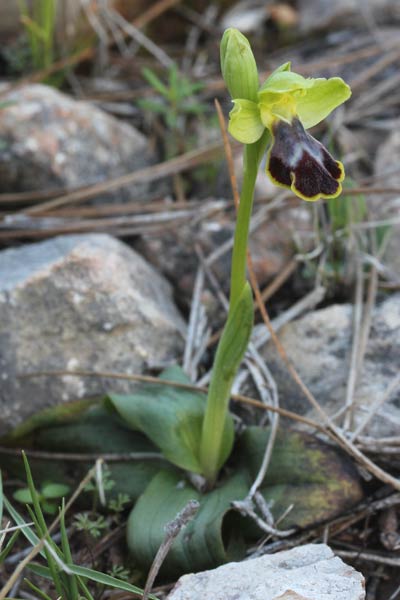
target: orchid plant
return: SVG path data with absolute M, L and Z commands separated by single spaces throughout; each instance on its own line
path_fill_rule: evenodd
M 307 201 L 335 198 L 341 193 L 344 170 L 342 163 L 334 159 L 322 144 L 313 138 L 306 130 L 318 124 L 352 95 L 349 86 L 340 78 L 306 78 L 292 71 L 290 63 L 285 63 L 274 71 L 260 87 L 256 62 L 248 40 L 238 30 L 231 28 L 225 31 L 221 43 L 221 64 L 222 74 L 234 105 L 229 118 L 229 133 L 244 145 L 244 174 L 236 225 L 232 257 L 230 303 L 228 317 L 217 351 L 210 384 L 202 430 L 200 458 L 203 473 L 210 484 L 215 480 L 219 469 L 224 463 L 233 446 L 233 422 L 228 413 L 228 405 L 232 384 L 249 342 L 253 324 L 253 302 L 251 289 L 246 277 L 247 246 L 256 177 L 262 158 L 266 152 L 266 173 L 276 185 L 292 190 L 297 196 Z

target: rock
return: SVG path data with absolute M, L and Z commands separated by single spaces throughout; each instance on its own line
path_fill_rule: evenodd
M 388 235 L 389 233 L 388 243 L 382 258 L 382 262 L 387 270 L 387 274 L 388 278 L 396 282 L 400 282 L 400 256 L 399 252 L 400 242 L 400 230 L 398 220 L 400 205 L 399 194 L 395 193 L 391 196 L 385 193 L 385 197 L 377 194 L 373 199 L 372 207 L 375 219 L 388 219 L 395 218 L 395 224 L 389 228 Z M 385 177 L 379 180 L 376 185 L 380 185 L 379 181 L 383 182 L 384 187 L 395 188 L 400 188 L 400 175 L 398 166 L 400 161 L 400 133 L 399 129 L 400 123 L 400 119 L 395 126 L 391 134 L 380 147 L 377 154 L 375 172 L 377 176 L 381 177 L 385 174 Z
M 167 600 L 201 600 L 205 599 L 220 600 L 361 600 L 365 599 L 364 577 L 333 554 L 332 550 L 325 544 L 309 544 L 289 550 L 237 563 L 229 563 L 214 570 L 186 575 L 180 578 Z
M 160 275 L 129 247 L 107 234 L 62 236 L 43 242 L 0 252 L 0 375 L 2 383 L 0 393 L 0 435 L 41 409 L 67 401 L 100 394 L 107 389 L 126 391 L 132 388 L 132 384 L 96 378 L 72 377 L 41 377 L 29 379 L 17 378 L 18 374 L 39 371 L 68 369 L 115 372 L 132 374 L 142 372 L 147 364 L 166 364 L 177 360 L 182 349 L 185 325 L 172 300 L 170 286 Z
M 71 188 L 93 184 L 123 175 L 150 164 L 151 158 L 145 137 L 128 124 L 119 121 L 87 102 L 77 101 L 50 87 L 36 84 L 23 86 L 2 96 L 2 101 L 11 103 L 1 110 L 0 131 L 0 192 L 7 192 Z M 127 199 L 145 194 L 148 189 L 148 183 L 122 188 L 101 198 Z
M 306 385 L 329 414 L 334 414 L 344 407 L 351 354 L 352 334 L 352 306 L 348 304 L 332 306 L 312 312 L 280 329 L 279 337 L 290 359 Z M 384 395 L 389 385 L 398 373 L 400 358 L 400 293 L 390 296 L 373 310 L 372 327 L 361 372 L 355 388 L 354 417 L 354 429 L 363 420 L 375 402 Z M 278 357 L 275 348 L 269 341 L 261 351 L 278 385 L 281 406 L 303 414 L 307 413 L 311 407 L 289 375 L 286 368 Z M 374 437 L 398 435 L 400 424 L 399 392 L 398 387 L 378 411 L 363 432 Z
M 365 5 L 356 0 L 298 0 L 297 5 L 300 19 L 299 26 L 300 31 L 305 34 L 320 30 L 327 30 L 343 26 L 348 27 L 354 25 L 360 26 L 360 24 L 367 27 L 370 19 L 379 23 L 392 23 L 400 18 L 400 9 L 398 0 L 368 0 Z

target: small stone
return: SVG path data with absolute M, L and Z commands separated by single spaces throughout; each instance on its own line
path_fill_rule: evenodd
M 59 236 L 47 241 L 0 252 L 0 374 L 2 381 L 0 392 L 0 436 L 39 410 L 72 400 L 103 394 L 107 390 L 126 392 L 132 389 L 132 383 L 95 377 L 37 377 L 28 379 L 18 378 L 20 374 L 44 371 L 71 370 L 140 374 L 149 363 L 162 366 L 179 360 L 185 334 L 185 325 L 172 300 L 172 292 L 168 283 L 141 257 L 122 242 L 103 234 Z
M 311 33 L 320 30 L 329 30 L 334 28 L 347 27 L 353 25 L 368 24 L 368 18 L 373 20 L 380 24 L 385 23 L 392 23 L 400 18 L 400 12 L 398 0 L 369 0 L 363 11 L 358 0 L 298 0 L 297 5 L 300 20 L 299 24 L 299 28 L 302 33 Z
M 9 103 L 1 110 L 0 131 L 0 192 L 17 192 L 52 189 L 65 189 L 91 185 L 121 176 L 151 164 L 152 160 L 146 138 L 129 124 L 119 121 L 88 102 L 78 101 L 48 86 L 36 84 L 23 86 L 2 96 L 2 101 Z M 147 192 L 149 185 L 144 183 L 101 195 L 101 199 L 117 198 L 123 200 L 139 197 Z
M 361 600 L 365 599 L 364 577 L 333 554 L 332 550 L 325 544 L 309 544 L 271 555 L 267 555 L 238 563 L 230 563 L 213 570 L 182 576 L 168 597 L 168 600 L 319 600 Z
M 347 304 L 333 306 L 312 312 L 284 326 L 278 334 L 290 360 L 304 382 L 327 412 L 332 415 L 344 407 L 352 346 L 352 306 Z M 373 310 L 371 331 L 361 371 L 355 387 L 353 430 L 358 427 L 378 399 L 383 397 L 388 387 L 397 375 L 400 355 L 400 294 L 396 293 L 390 296 Z M 264 357 L 278 386 L 281 406 L 303 414 L 308 413 L 310 406 L 304 396 L 288 374 L 286 367 L 278 357 L 273 343 L 269 341 L 261 352 Z M 400 425 L 399 388 L 397 388 L 376 413 L 362 434 L 376 437 L 398 435 Z

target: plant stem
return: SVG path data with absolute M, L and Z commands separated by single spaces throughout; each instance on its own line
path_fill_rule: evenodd
M 245 146 L 243 156 L 243 180 L 239 206 L 238 208 L 232 255 L 231 272 L 231 283 L 229 313 L 232 311 L 241 293 L 246 281 L 246 267 L 248 238 L 250 222 L 252 211 L 254 191 L 258 168 L 259 142 Z
M 220 467 L 229 454 L 233 443 L 233 427 L 228 416 L 228 404 L 233 381 L 246 349 L 251 330 L 249 326 L 248 304 L 244 295 L 247 280 L 246 275 L 247 247 L 254 192 L 260 157 L 267 141 L 265 135 L 261 140 L 251 145 L 246 145 L 244 150 L 243 181 L 237 216 L 232 257 L 230 302 L 228 316 L 217 350 L 210 383 L 203 423 L 200 450 L 200 459 L 203 469 L 203 474 L 211 485 L 214 482 Z M 238 349 L 233 359 L 228 360 L 228 353 L 233 353 Z M 249 328 L 248 335 L 242 331 Z M 250 317 L 252 322 L 252 305 Z

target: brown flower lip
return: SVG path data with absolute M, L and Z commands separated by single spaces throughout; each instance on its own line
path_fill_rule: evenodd
M 314 201 L 320 198 L 333 198 L 339 195 L 342 190 L 341 182 L 344 178 L 344 169 L 342 163 L 334 159 L 323 145 L 306 132 L 300 120 L 296 116 L 290 124 L 282 120 L 277 120 L 272 127 L 272 143 L 267 158 L 267 173 L 275 184 L 288 188 L 307 201 Z

